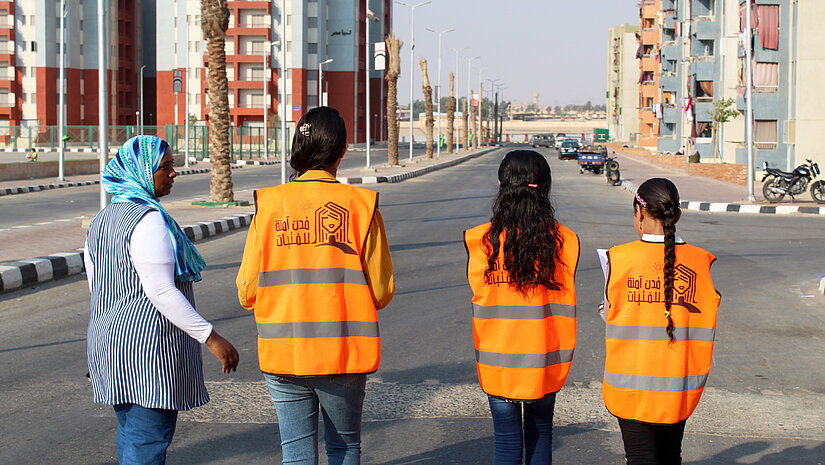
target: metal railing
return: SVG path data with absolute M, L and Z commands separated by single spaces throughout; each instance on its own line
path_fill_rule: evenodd
M 234 160 L 263 158 L 267 147 L 271 159 L 279 157 L 281 148 L 280 127 L 269 127 L 264 138 L 264 127 L 231 126 L 229 135 L 230 143 L 230 158 Z M 58 126 L 10 126 L 4 127 L 0 126 L 0 149 L 10 149 L 14 151 L 25 151 L 32 148 L 42 151 L 57 151 L 59 146 L 58 139 Z M 79 149 L 94 152 L 98 151 L 99 133 L 99 126 L 64 126 L 65 147 L 70 150 Z M 143 134 L 157 136 L 167 141 L 175 155 L 183 155 L 186 151 L 186 138 L 185 125 L 168 125 L 164 126 L 144 126 Z M 209 151 L 209 125 L 189 125 L 189 156 L 198 159 L 210 158 Z M 109 150 L 118 148 L 130 138 L 140 133 L 136 126 L 109 126 L 108 131 Z M 287 142 L 291 130 L 287 127 Z

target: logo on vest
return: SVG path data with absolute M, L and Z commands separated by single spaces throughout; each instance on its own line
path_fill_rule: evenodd
M 316 209 L 314 215 L 314 223 L 308 216 L 301 219 L 292 219 L 288 216 L 274 221 L 274 227 L 277 237 L 276 246 L 309 245 L 314 245 L 315 247 L 330 246 L 337 248 L 346 254 L 357 255 L 356 251 L 351 247 L 349 219 L 350 215 L 347 209 L 333 202 L 328 202 L 324 205 Z M 301 205 L 302 210 L 308 210 L 305 205 Z M 311 236 L 314 229 L 314 237 Z
M 349 239 L 349 211 L 343 207 L 333 202 L 327 202 L 326 204 L 315 211 L 315 241 L 316 247 L 325 246 L 331 246 L 337 248 L 346 254 L 357 255 L 356 251 L 347 243 L 352 243 Z
M 681 263 L 674 267 L 674 276 L 672 306 L 681 306 L 685 308 L 691 313 L 702 313 L 695 305 L 695 300 L 697 276 L 696 272 Z M 647 303 L 665 303 L 663 279 L 659 278 L 651 279 L 645 279 L 641 276 L 635 277 L 627 277 L 627 283 L 628 291 L 627 296 L 628 302 Z

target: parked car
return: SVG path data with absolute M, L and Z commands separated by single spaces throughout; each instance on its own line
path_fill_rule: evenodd
M 532 137 L 531 144 L 533 148 L 541 147 L 545 147 L 552 148 L 555 146 L 555 137 L 551 134 L 537 134 Z
M 555 139 L 555 144 L 554 144 L 556 149 L 560 149 L 561 148 L 561 144 L 566 140 L 566 135 L 563 133 L 557 133 Z
M 571 140 L 565 140 L 561 145 L 559 149 L 559 154 L 558 156 L 560 160 L 567 159 L 577 159 L 579 150 L 581 146 L 577 141 Z

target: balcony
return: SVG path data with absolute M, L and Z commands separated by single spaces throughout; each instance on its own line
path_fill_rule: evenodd
M 648 2 L 644 1 L 642 5 L 641 14 L 642 18 L 656 18 L 659 11 L 654 2 Z
M 715 40 L 719 38 L 720 31 L 719 22 L 709 17 L 704 17 L 695 21 L 694 30 L 695 37 L 700 40 Z
M 664 45 L 661 52 L 664 59 L 669 60 L 677 60 L 681 58 L 681 49 L 682 45 Z
M 669 15 L 666 15 L 665 20 L 664 29 L 669 30 L 674 30 L 675 28 L 676 23 L 675 16 L 671 14 L 667 14 Z
M 661 67 L 660 62 L 650 55 L 645 55 L 641 60 L 641 71 L 659 71 Z
M 681 116 L 682 112 L 680 108 L 674 107 L 665 107 L 663 110 L 663 122 L 670 124 L 675 124 L 681 122 Z
M 0 107 L 5 108 L 11 107 L 15 107 L 16 103 L 15 94 L 11 93 L 7 93 L 9 94 L 4 94 L 0 99 Z
M 714 105 L 712 102 L 696 102 L 694 108 L 696 121 L 701 122 L 708 122 L 708 123 L 713 121 Z
M 659 88 L 652 83 L 650 84 L 642 85 L 640 88 L 640 97 L 644 99 L 651 98 L 657 100 L 659 96 Z
M 660 86 L 663 91 L 668 92 L 676 92 L 680 89 L 681 83 L 681 78 L 676 75 L 672 75 L 666 76 L 664 75 L 660 77 Z
M 781 111 L 780 98 L 779 93 L 765 93 L 753 92 L 753 103 L 754 119 L 761 120 L 780 120 Z M 745 98 L 737 96 L 736 103 L 737 110 L 745 111 Z
M 695 75 L 697 81 L 713 81 L 715 77 L 716 62 L 712 61 L 697 61 L 689 65 L 688 71 L 688 75 Z
M 660 33 L 659 29 L 652 28 L 650 29 L 646 29 L 642 31 L 641 36 L 641 40 L 642 44 L 647 45 L 652 45 L 660 43 Z

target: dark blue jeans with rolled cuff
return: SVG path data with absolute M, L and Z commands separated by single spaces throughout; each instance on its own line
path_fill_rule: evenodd
M 551 393 L 538 400 L 530 402 L 515 402 L 492 396 L 488 396 L 492 416 L 494 424 L 495 440 L 495 465 L 550 465 L 552 461 L 552 440 L 553 418 L 556 393 Z

